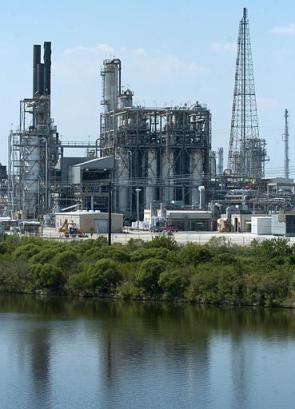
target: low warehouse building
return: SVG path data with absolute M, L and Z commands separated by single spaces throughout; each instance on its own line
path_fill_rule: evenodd
M 75 224 L 78 229 L 85 233 L 89 233 L 92 231 L 96 234 L 103 234 L 108 232 L 108 213 L 104 212 L 96 211 L 78 211 L 74 212 L 64 212 L 55 214 L 55 219 L 56 229 L 60 230 L 66 223 Z M 123 228 L 123 215 L 116 213 L 112 213 L 112 233 L 117 233 L 122 232 Z
M 213 222 L 212 213 L 211 211 L 191 210 L 166 210 L 166 224 L 175 226 L 176 230 L 183 231 L 212 231 L 212 226 Z

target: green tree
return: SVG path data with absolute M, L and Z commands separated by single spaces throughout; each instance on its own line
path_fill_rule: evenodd
M 72 250 L 68 249 L 66 249 L 66 250 L 54 256 L 52 263 L 60 269 L 61 269 L 64 274 L 68 275 L 77 271 L 79 260 L 79 255 Z
M 95 294 L 111 295 L 115 292 L 116 287 L 120 282 L 122 278 L 121 274 L 117 265 L 113 260 L 106 259 L 102 259 L 97 261 L 94 265 L 88 266 L 85 270 L 78 274 L 73 274 L 69 279 L 69 288 L 75 290 L 83 290 L 90 293 Z
M 147 259 L 142 262 L 137 275 L 137 282 L 138 286 L 142 288 L 147 295 L 154 296 L 159 294 L 160 288 L 158 281 L 159 281 L 160 275 L 166 268 L 167 264 L 164 261 L 155 259 Z
M 64 281 L 61 269 L 54 265 L 45 263 L 47 264 L 36 264 L 31 267 L 31 276 L 33 280 L 34 287 L 37 289 L 52 289 L 60 287 L 64 284 Z

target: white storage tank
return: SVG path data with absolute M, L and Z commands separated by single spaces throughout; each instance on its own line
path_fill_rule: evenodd
M 252 234 L 261 235 L 271 235 L 272 233 L 272 217 L 270 216 L 265 216 L 261 217 L 257 216 L 253 216 L 252 218 L 251 216 L 251 232 Z

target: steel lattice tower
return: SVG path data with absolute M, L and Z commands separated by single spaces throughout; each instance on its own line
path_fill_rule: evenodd
M 264 176 L 264 164 L 266 160 L 266 156 L 265 141 L 259 137 L 259 131 L 257 109 L 254 79 L 254 73 L 251 48 L 248 15 L 247 10 L 245 7 L 243 11 L 243 16 L 240 22 L 239 29 L 234 92 L 232 111 L 232 115 L 228 161 L 228 167 L 234 175 L 253 178 L 260 178 Z

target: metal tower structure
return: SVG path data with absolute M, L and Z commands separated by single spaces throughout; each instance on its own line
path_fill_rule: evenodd
M 54 168 L 58 159 L 60 143 L 58 133 L 51 117 L 50 101 L 51 99 L 51 42 L 45 42 L 43 64 L 41 61 L 41 45 L 34 45 L 33 50 L 33 97 L 20 100 L 20 115 L 18 130 L 9 134 L 9 164 L 8 168 L 9 190 L 9 209 L 12 215 L 18 214 L 18 217 L 27 218 L 35 218 L 40 217 L 49 212 L 51 205 L 51 186 L 53 182 Z
M 260 178 L 264 176 L 264 166 L 266 159 L 266 145 L 265 140 L 259 137 L 259 131 L 257 109 L 254 79 L 254 73 L 251 48 L 248 16 L 247 9 L 243 8 L 243 16 L 240 22 L 239 29 L 234 92 L 232 111 L 232 115 L 228 161 L 228 167 L 234 175 L 249 178 Z
M 284 175 L 285 179 L 289 179 L 289 127 L 288 120 L 289 114 L 287 109 L 285 109 L 284 114 L 285 123 L 285 127 L 283 136 L 284 146 Z

